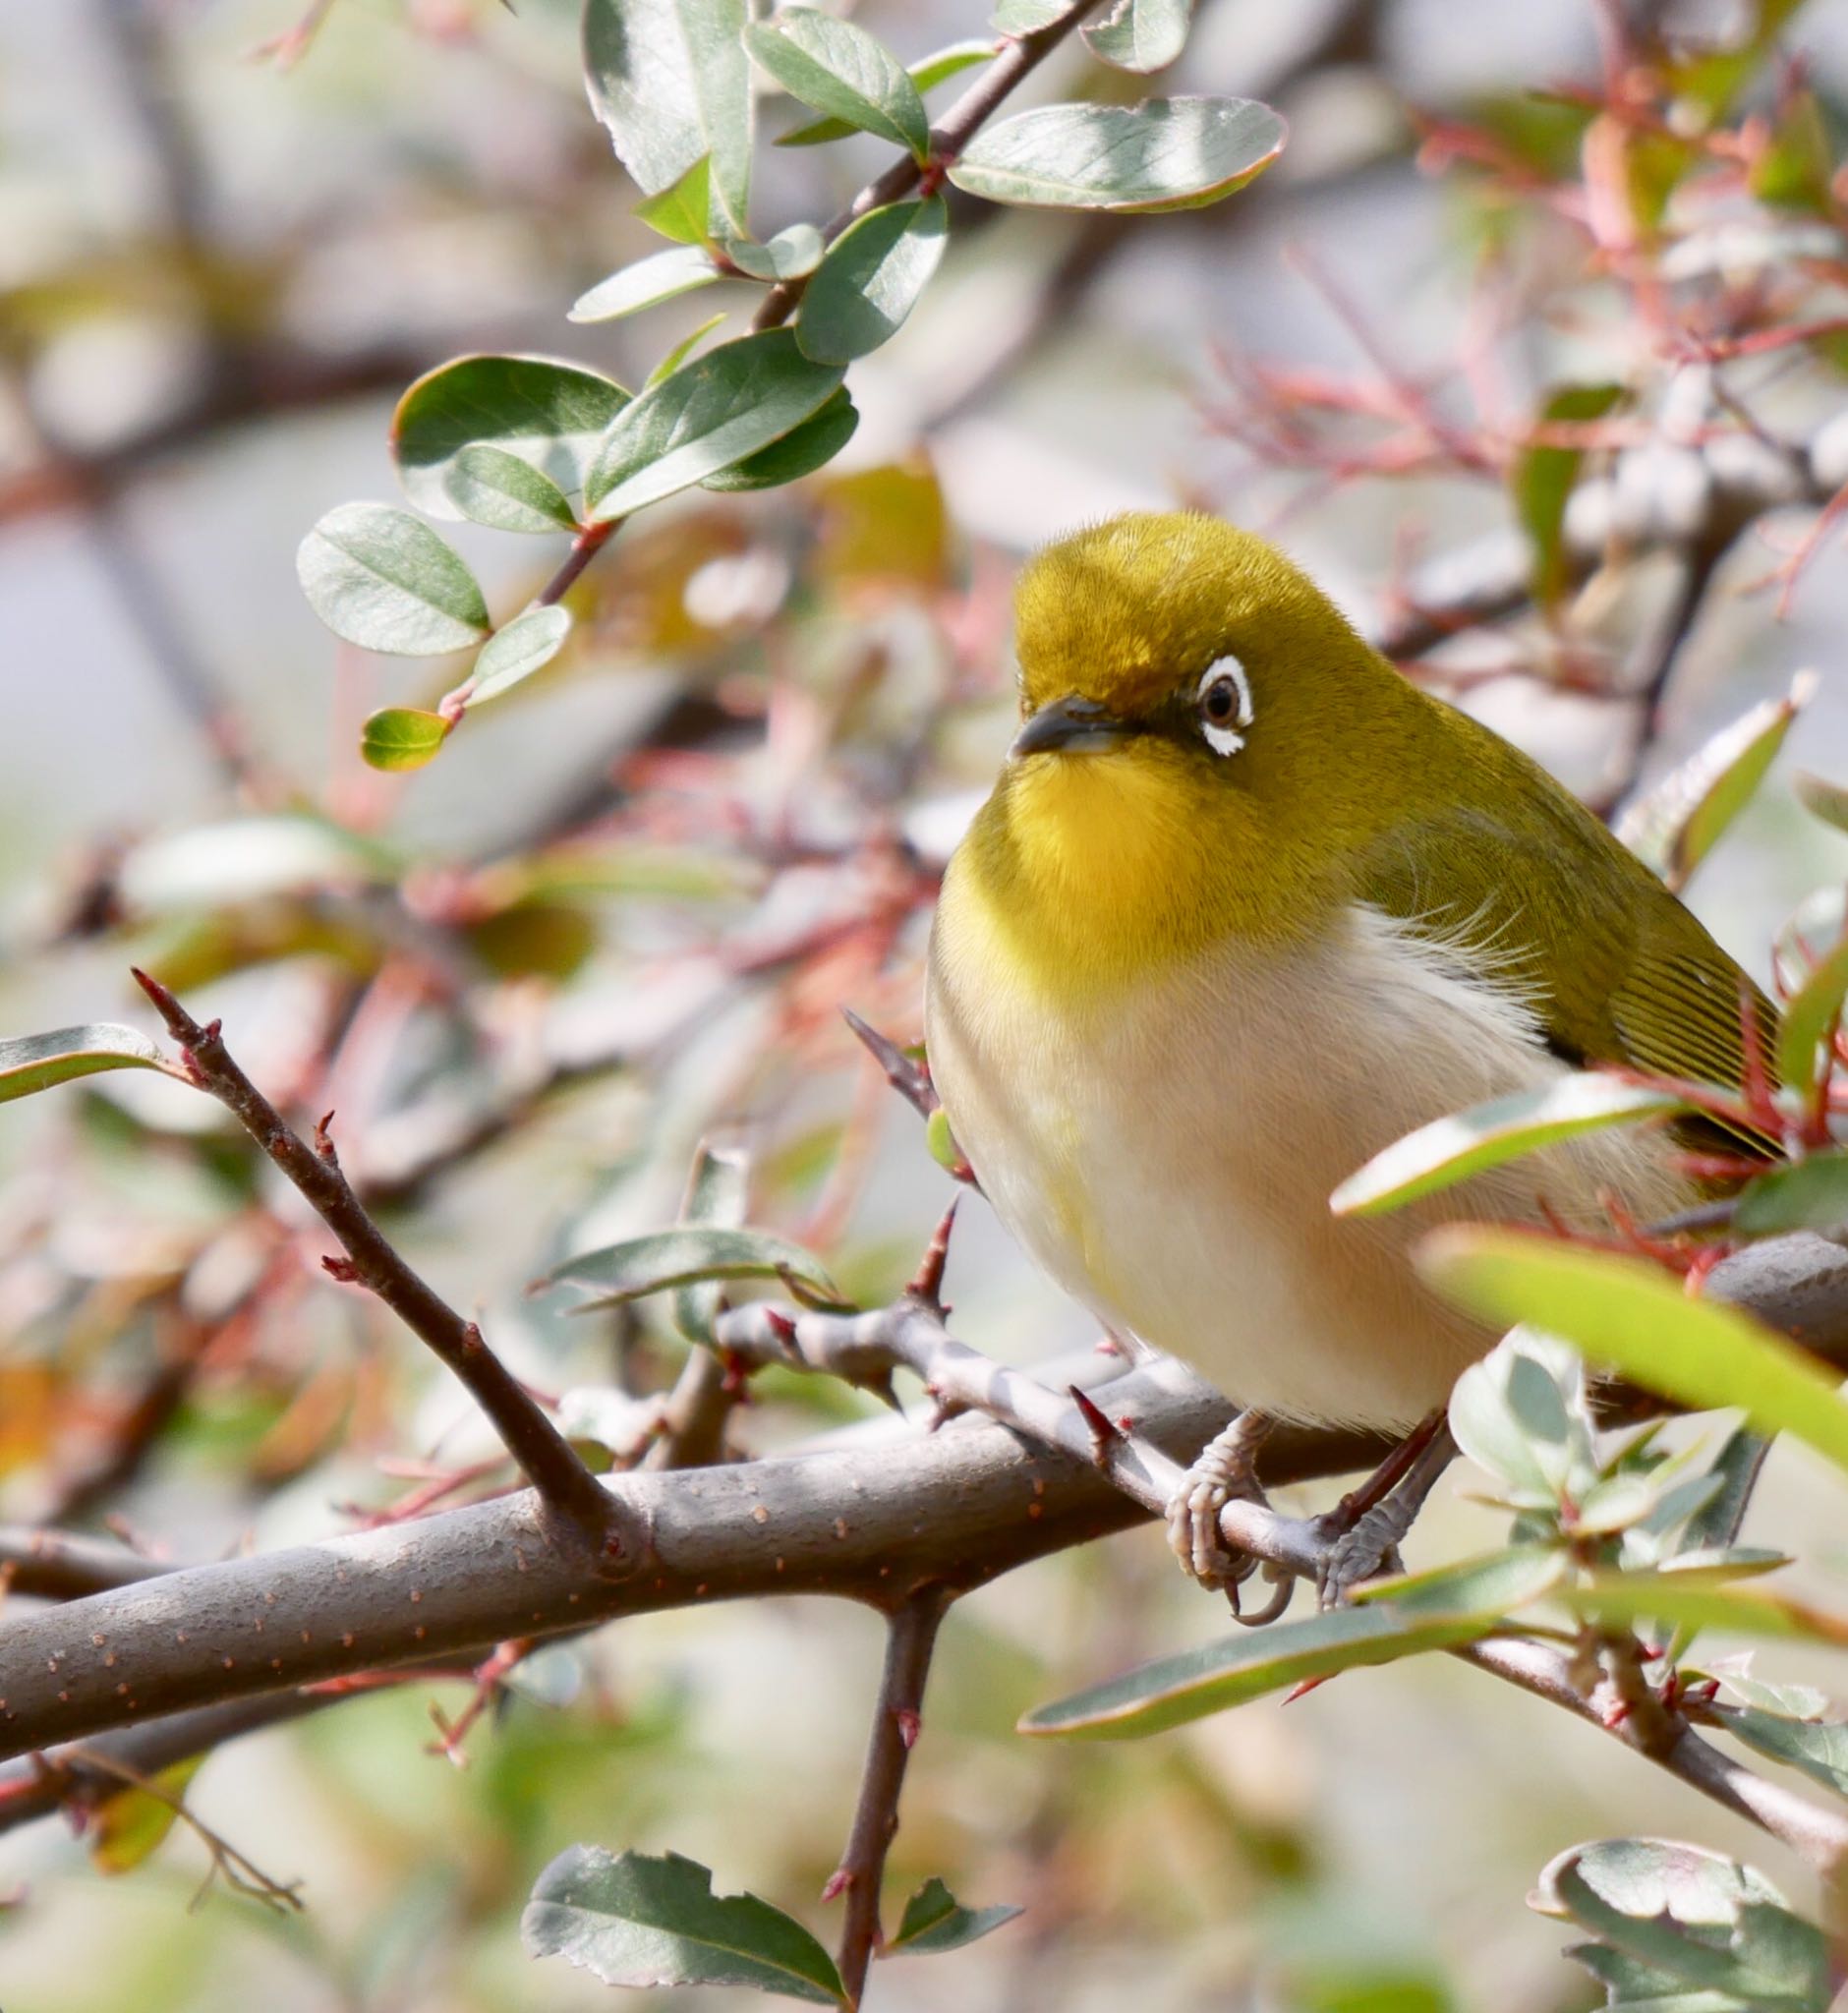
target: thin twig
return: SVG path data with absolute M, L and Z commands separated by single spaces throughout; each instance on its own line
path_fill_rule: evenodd
M 486 1344 L 478 1327 L 451 1308 L 409 1265 L 380 1233 L 348 1184 L 322 1125 L 317 1129 L 318 1151 L 291 1129 L 229 1055 L 216 1020 L 202 1027 L 166 987 L 137 969 L 134 976 L 161 1014 L 195 1084 L 226 1106 L 343 1245 L 344 1258 L 322 1260 L 333 1277 L 368 1288 L 403 1320 L 467 1388 L 493 1424 L 508 1452 L 547 1503 L 582 1534 L 601 1561 L 634 1563 L 633 1548 L 623 1538 L 618 1508 L 544 1410 Z

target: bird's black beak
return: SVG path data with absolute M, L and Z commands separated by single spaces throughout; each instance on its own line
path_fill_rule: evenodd
M 1099 752 L 1116 746 L 1138 729 L 1116 717 L 1095 702 L 1076 695 L 1068 695 L 1040 708 L 1023 722 L 1010 748 L 1011 760 L 1041 752 Z

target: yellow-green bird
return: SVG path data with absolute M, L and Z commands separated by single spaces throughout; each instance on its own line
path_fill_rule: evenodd
M 1252 1489 L 1249 1458 L 1266 1418 L 1410 1428 L 1494 1338 L 1425 1289 L 1408 1248 L 1434 1221 L 1459 1218 L 1604 1224 L 1607 1193 L 1646 1222 L 1697 1199 L 1670 1132 L 1630 1127 L 1588 1133 L 1385 1216 L 1336 1219 L 1329 1193 L 1376 1151 L 1435 1117 L 1599 1063 L 1736 1086 L 1742 1078 L 1742 973 L 1687 909 L 1566 790 L 1496 733 L 1416 688 L 1363 641 L 1314 584 L 1264 541 L 1202 514 L 1129 514 L 1052 546 L 1030 561 L 1017 586 L 1016 638 L 1022 721 L 996 786 L 949 866 L 931 944 L 926 1023 L 928 1059 L 954 1136 L 1003 1221 L 1040 1267 L 1113 1332 L 1187 1359 L 1252 1415 L 1214 1446 L 1170 1517 L 1177 1549 L 1204 1580 L 1228 1577 L 1216 1527 L 1225 1496 Z

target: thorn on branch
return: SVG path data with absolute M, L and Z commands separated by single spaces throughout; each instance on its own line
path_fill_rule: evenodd
M 940 1316 L 947 1316 L 952 1311 L 940 1296 L 951 1237 L 954 1226 L 959 1198 L 953 1198 L 941 1219 L 924 1253 L 916 1273 L 905 1289 L 905 1295 Z
M 1078 1385 L 1072 1384 L 1068 1387 L 1069 1395 L 1085 1423 L 1090 1435 L 1092 1460 L 1100 1469 L 1108 1471 L 1112 1465 L 1116 1444 L 1123 1436 L 1121 1430 Z
M 324 1254 L 320 1261 L 323 1270 L 337 1282 L 352 1285 L 361 1284 L 358 1267 L 351 1258 L 337 1254 Z
M 926 1120 L 936 1111 L 940 1103 L 927 1067 L 890 1038 L 874 1028 L 851 1009 L 843 1006 L 842 1014 L 850 1029 L 870 1053 L 892 1086 Z
M 330 1110 L 318 1121 L 313 1137 L 314 1150 L 320 1159 L 334 1167 L 338 1166 L 338 1157 L 329 1131 L 336 1113 Z

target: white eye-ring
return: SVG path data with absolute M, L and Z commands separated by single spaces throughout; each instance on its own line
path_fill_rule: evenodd
M 1242 730 L 1250 726 L 1255 716 L 1247 673 L 1237 656 L 1228 654 L 1212 661 L 1202 674 L 1195 694 L 1204 737 L 1211 748 L 1220 756 L 1232 756 L 1245 746 Z

